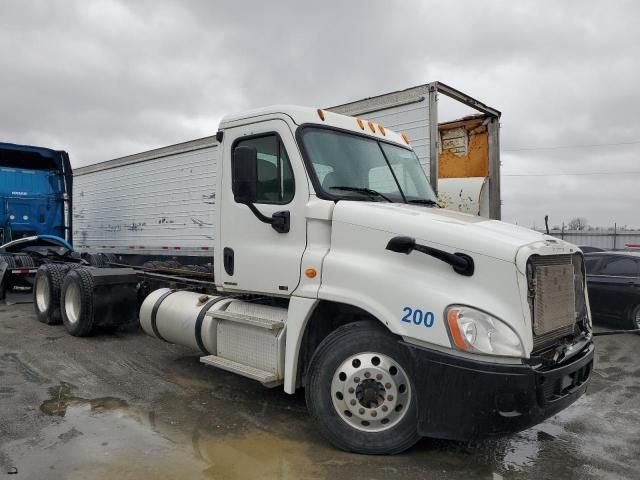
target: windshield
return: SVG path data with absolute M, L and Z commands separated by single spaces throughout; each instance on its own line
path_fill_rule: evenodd
M 428 203 L 435 202 L 436 198 L 416 154 L 411 150 L 366 137 L 323 128 L 306 127 L 302 131 L 302 142 L 309 161 L 317 178 L 317 184 L 321 189 L 320 195 L 332 198 L 341 198 L 399 202 L 424 201 Z

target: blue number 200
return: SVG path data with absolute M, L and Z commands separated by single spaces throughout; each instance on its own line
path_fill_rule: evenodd
M 434 313 L 430 311 L 424 312 L 419 309 L 413 309 L 410 307 L 404 307 L 403 309 L 404 315 L 401 320 L 402 322 L 411 323 L 418 325 L 422 324 L 426 327 L 432 327 L 434 323 L 435 319 Z

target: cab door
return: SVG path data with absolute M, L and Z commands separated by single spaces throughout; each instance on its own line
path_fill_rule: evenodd
M 216 257 L 222 262 L 218 283 L 225 291 L 232 290 L 288 296 L 297 286 L 300 280 L 300 264 L 306 245 L 306 229 L 305 206 L 309 198 L 309 189 L 306 175 L 293 134 L 287 123 L 282 120 L 270 120 L 225 130 L 221 188 L 219 253 Z M 258 216 L 247 205 L 237 203 L 232 192 L 232 175 L 231 160 L 235 149 L 241 146 L 255 148 L 257 152 L 257 199 L 254 204 Z M 259 219 L 258 214 L 270 218 L 277 212 L 289 212 L 289 231 L 281 233 Z

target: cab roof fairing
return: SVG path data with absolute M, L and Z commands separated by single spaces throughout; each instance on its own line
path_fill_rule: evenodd
M 363 118 L 361 120 L 364 128 L 362 128 L 355 117 L 335 113 L 322 109 L 289 105 L 276 105 L 247 111 L 237 114 L 227 115 L 220 121 L 220 130 L 239 126 L 251 122 L 259 121 L 259 117 L 267 117 L 277 115 L 286 115 L 297 125 L 313 125 L 333 127 L 385 141 L 398 144 L 404 147 L 411 147 L 404 140 L 402 135 L 376 123 L 370 122 Z M 323 114 L 324 120 L 320 117 L 319 110 Z

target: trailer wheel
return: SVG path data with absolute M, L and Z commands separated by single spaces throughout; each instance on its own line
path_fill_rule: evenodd
M 106 265 L 106 263 L 103 257 L 99 254 L 89 253 L 85 253 L 82 258 L 88 262 L 90 266 L 99 267 L 107 266 Z
M 78 268 L 70 271 L 66 276 L 63 283 L 60 301 L 60 306 L 63 324 L 69 333 L 74 336 L 87 336 L 92 334 L 94 329 L 93 294 L 93 278 L 87 268 Z
M 70 269 L 66 264 L 44 264 L 39 267 L 35 278 L 33 290 L 33 304 L 39 321 L 45 324 L 52 325 L 61 324 L 60 299 L 60 294 L 65 274 Z
M 111 253 L 102 253 L 98 254 L 102 258 L 104 266 L 109 266 L 110 263 L 118 263 L 118 260 L 115 254 Z
M 324 339 L 314 353 L 308 370 L 305 393 L 307 406 L 320 431 L 335 447 L 348 451 L 366 454 L 390 454 L 399 453 L 411 447 L 420 439 L 416 423 L 416 394 L 411 374 L 411 361 L 407 351 L 381 326 L 366 321 L 347 324 L 335 330 Z

